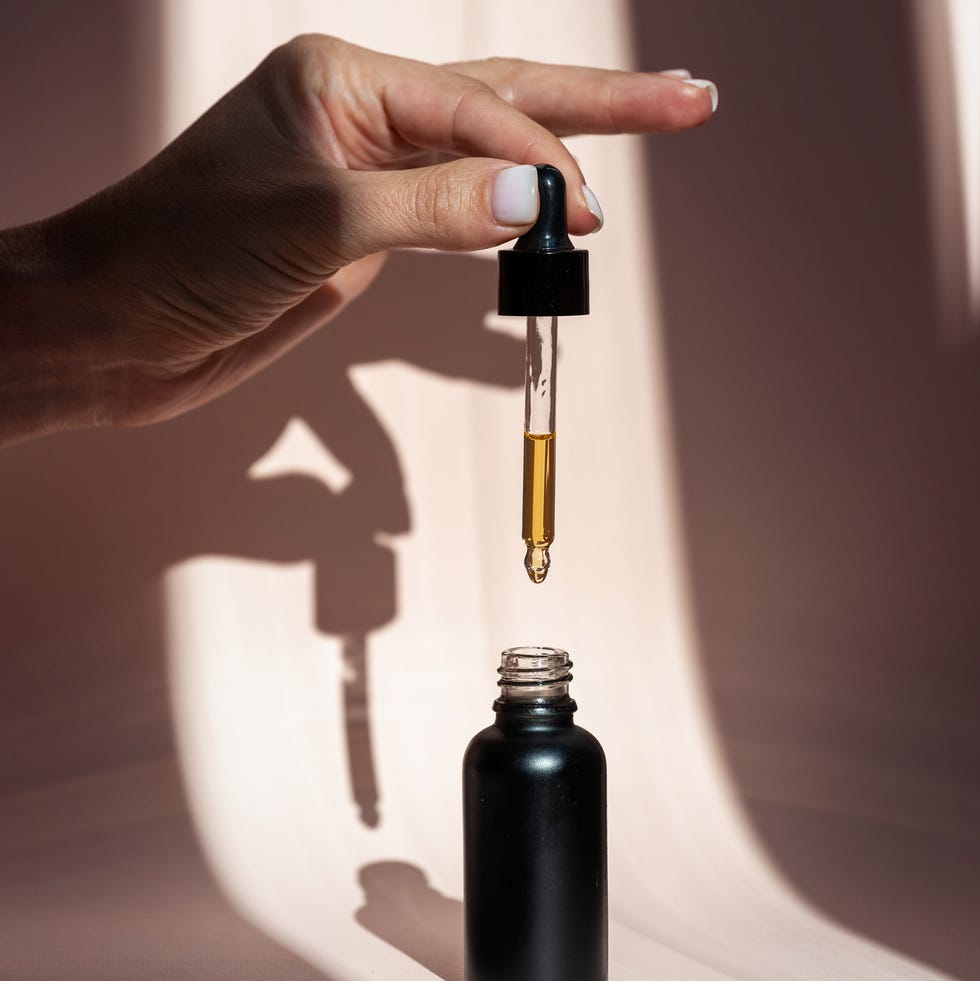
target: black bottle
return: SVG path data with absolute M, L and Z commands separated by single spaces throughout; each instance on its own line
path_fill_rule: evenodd
M 596 738 L 572 722 L 576 706 L 568 693 L 571 663 L 566 652 L 548 648 L 516 648 L 502 653 L 500 696 L 494 704 L 496 723 L 473 737 L 464 757 L 464 790 L 466 981 L 606 981 L 608 974 L 605 756 Z

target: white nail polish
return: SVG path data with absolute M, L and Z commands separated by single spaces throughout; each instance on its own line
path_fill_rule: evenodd
M 598 223 L 592 231 L 592 235 L 603 228 L 604 220 L 603 213 L 595 194 L 588 186 L 583 185 L 583 193 L 589 212 L 597 219 Z
M 684 80 L 692 80 L 692 72 L 687 69 L 679 68 L 658 71 L 657 74 L 668 76 Z
M 518 165 L 498 172 L 494 179 L 491 197 L 491 208 L 494 219 L 501 225 L 523 225 L 535 222 L 538 212 L 538 176 L 536 167 L 532 165 Z
M 686 84 L 692 85 L 699 88 L 708 90 L 711 98 L 712 112 L 716 111 L 719 99 L 717 86 L 711 81 L 703 79 L 692 79 L 686 80 Z

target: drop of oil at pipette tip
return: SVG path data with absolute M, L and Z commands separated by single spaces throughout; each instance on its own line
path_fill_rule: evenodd
M 540 546 L 528 546 L 524 564 L 531 581 L 537 584 L 542 583 L 546 578 L 550 564 L 549 548 Z

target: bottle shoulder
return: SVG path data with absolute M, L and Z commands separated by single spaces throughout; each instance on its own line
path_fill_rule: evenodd
M 597 738 L 587 730 L 577 725 L 565 726 L 530 726 L 526 727 L 502 726 L 494 724 L 477 733 L 471 740 L 464 755 L 464 766 L 481 769 L 485 766 L 500 766 L 511 760 L 526 761 L 537 756 L 557 757 L 571 764 L 591 762 L 605 768 L 605 754 Z

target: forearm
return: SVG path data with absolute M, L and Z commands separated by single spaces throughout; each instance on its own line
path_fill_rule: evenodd
M 106 364 L 104 346 L 99 340 L 107 333 L 96 289 L 87 288 L 84 280 L 51 244 L 48 224 L 43 222 L 0 232 L 0 447 L 56 431 L 96 425 L 105 420 L 114 371 Z

